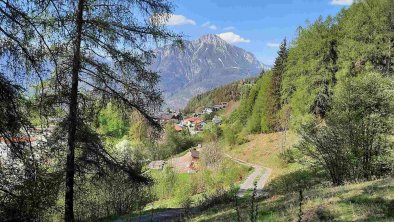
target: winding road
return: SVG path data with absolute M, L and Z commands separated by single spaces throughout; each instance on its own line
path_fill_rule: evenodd
M 228 154 L 224 154 L 227 158 L 241 165 L 255 168 L 254 170 L 245 180 L 240 186 L 240 188 L 237 194 L 238 197 L 243 197 L 246 192 L 254 189 L 254 182 L 257 181 L 256 188 L 257 192 L 257 196 L 259 196 L 263 193 L 263 189 L 267 182 L 269 177 L 272 173 L 272 169 L 255 164 L 249 163 L 239 159 L 232 157 Z M 172 208 L 174 209 L 169 209 L 162 211 L 144 215 L 126 221 L 137 222 L 162 221 L 179 221 L 187 214 L 187 210 L 183 208 Z M 192 208 L 190 213 L 194 213 L 197 212 L 197 208 Z M 116 220 L 116 222 L 124 222 L 124 220 Z
M 246 162 L 242 160 L 235 158 L 234 158 L 227 154 L 225 154 L 226 157 L 233 161 L 238 163 L 239 164 L 250 167 L 253 167 L 254 169 L 253 173 L 250 174 L 240 186 L 240 188 L 237 194 L 238 197 L 243 197 L 248 190 L 253 190 L 254 188 L 254 182 L 257 181 L 256 186 L 257 194 L 258 196 L 262 194 L 264 186 L 265 186 L 268 180 L 268 179 L 272 172 L 272 169 L 258 165 Z

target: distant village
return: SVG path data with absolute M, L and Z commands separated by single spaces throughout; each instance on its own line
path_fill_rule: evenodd
M 172 124 L 176 132 L 180 132 L 187 131 L 192 135 L 197 134 L 204 131 L 204 129 L 208 122 L 211 122 L 216 125 L 220 125 L 222 122 L 222 118 L 217 115 L 212 116 L 214 117 L 206 118 L 211 114 L 226 108 L 228 106 L 228 102 L 222 102 L 222 103 L 207 107 L 206 107 L 200 112 L 196 112 L 184 118 L 181 113 L 169 110 L 165 113 L 161 113 L 160 117 L 160 121 L 163 125 L 166 124 Z M 202 148 L 201 143 L 195 148 L 191 148 L 184 156 L 176 157 L 166 161 L 164 160 L 159 160 L 151 161 L 148 166 L 149 169 L 158 170 L 162 170 L 167 164 L 171 165 L 177 172 L 184 173 L 193 173 L 199 170 L 199 165 L 200 152 Z
M 169 123 L 173 124 L 174 128 L 177 132 L 181 132 L 186 130 L 192 135 L 202 132 L 204 128 L 209 121 L 217 125 L 220 125 L 222 121 L 221 117 L 216 115 L 211 119 L 204 119 L 203 117 L 225 108 L 228 106 L 228 102 L 222 102 L 222 103 L 207 107 L 206 107 L 200 112 L 196 112 L 184 118 L 181 113 L 176 111 L 168 110 L 167 112 L 161 113 L 159 117 L 162 124 L 166 124 Z
M 170 110 L 159 114 L 160 124 L 172 124 L 176 132 L 187 132 L 193 135 L 203 132 L 206 125 L 210 122 L 216 125 L 220 125 L 222 123 L 222 119 L 219 115 L 209 116 L 209 115 L 220 110 L 225 109 L 228 105 L 227 101 L 222 103 L 207 107 L 206 107 L 200 112 L 193 113 L 185 117 L 179 112 Z M 20 137 L 6 138 L 0 137 L 0 165 L 12 160 L 9 144 L 21 146 L 29 146 L 36 147 L 45 144 L 47 140 L 46 139 L 51 135 L 54 130 L 54 123 L 61 121 L 56 118 L 50 118 L 50 126 L 46 128 L 30 128 L 28 134 L 19 136 Z M 194 172 L 197 166 L 196 163 L 198 162 L 201 145 L 197 148 L 191 149 L 188 155 L 188 160 L 182 160 L 182 164 L 174 162 L 173 165 L 183 166 L 177 168 L 182 168 L 181 172 Z M 162 169 L 166 163 L 166 161 L 159 160 L 161 161 L 153 161 L 149 164 L 149 168 L 154 169 Z M 37 155 L 34 157 L 39 159 L 42 155 Z M 185 161 L 188 163 L 187 166 L 182 165 Z

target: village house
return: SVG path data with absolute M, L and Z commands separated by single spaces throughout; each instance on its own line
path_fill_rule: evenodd
M 220 125 L 222 121 L 222 118 L 219 116 L 214 116 L 212 120 L 213 123 L 217 125 Z
M 221 104 L 223 108 L 226 108 L 228 106 L 228 102 L 222 102 Z
M 176 132 L 181 132 L 183 129 L 183 127 L 178 124 L 174 124 L 174 128 Z
M 219 105 L 215 105 L 212 107 L 213 111 L 218 111 L 222 109 L 223 107 L 220 103 Z
M 18 146 L 22 148 L 26 146 L 37 146 L 37 140 L 34 138 L 26 136 L 22 136 L 20 137 L 16 137 L 8 138 L 0 137 L 0 165 L 5 163 L 11 161 L 12 157 L 12 154 L 10 149 L 11 143 L 12 145 L 13 146 Z M 21 167 L 22 163 L 20 162 L 18 163 L 14 163 L 12 164 L 16 164 Z M 38 155 L 34 155 L 35 159 L 40 157 Z
M 189 127 L 193 127 L 204 122 L 201 118 L 197 117 L 191 117 L 187 118 L 182 121 L 182 125 L 185 126 Z
M 213 109 L 210 107 L 206 107 L 205 109 L 204 107 L 203 114 L 209 114 L 213 112 Z
M 149 166 L 149 169 L 159 170 L 163 170 L 166 163 L 164 160 L 156 160 L 158 161 L 153 161 L 149 163 L 148 168 Z
M 187 127 L 188 127 L 190 134 L 193 135 L 199 132 L 201 132 L 203 127 L 205 123 L 204 120 L 198 117 L 191 117 L 184 119 L 181 123 L 182 126 Z
M 199 159 L 199 155 L 200 153 L 197 149 L 193 148 L 190 150 L 191 156 L 193 159 Z

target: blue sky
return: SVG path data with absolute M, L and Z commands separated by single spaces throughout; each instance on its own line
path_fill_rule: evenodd
M 278 45 L 284 37 L 291 40 L 295 37 L 297 27 L 305 25 L 307 21 L 314 21 L 321 15 L 324 17 L 337 14 L 343 7 L 347 7 L 351 4 L 353 0 L 173 0 L 175 7 L 173 14 L 167 23 L 170 29 L 184 34 L 187 40 L 193 40 L 202 35 L 210 33 L 219 35 L 230 43 L 245 49 L 255 54 L 258 59 L 264 63 L 271 65 L 275 59 Z

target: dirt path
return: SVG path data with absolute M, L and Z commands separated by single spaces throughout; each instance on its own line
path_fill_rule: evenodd
M 248 190 L 253 190 L 254 188 L 254 182 L 257 181 L 256 187 L 257 193 L 257 195 L 261 195 L 264 187 L 268 180 L 268 179 L 272 172 L 272 169 L 260 166 L 261 165 L 252 164 L 239 159 L 234 158 L 227 154 L 225 154 L 226 157 L 239 164 L 251 167 L 255 168 L 254 169 L 253 173 L 250 174 L 246 179 L 240 186 L 240 188 L 237 194 L 238 197 L 243 197 Z

